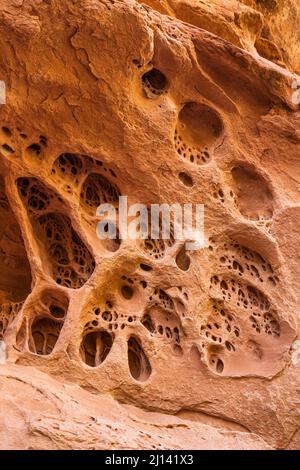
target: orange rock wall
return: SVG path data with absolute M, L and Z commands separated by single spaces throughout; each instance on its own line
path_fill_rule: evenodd
M 145 2 L 109 0 L 27 0 L 0 0 L 0 79 L 6 83 L 6 104 L 0 105 L 0 298 L 0 363 L 2 404 L 10 424 L 1 423 L 5 433 L 4 447 L 21 448 L 175 448 L 221 448 L 297 448 L 299 425 L 299 313 L 300 117 L 295 93 L 300 71 L 299 54 L 299 6 L 296 0 L 235 1 L 151 0 Z M 187 252 L 181 240 L 100 240 L 96 234 L 96 208 L 104 201 L 118 206 L 119 195 L 128 196 L 128 204 L 183 203 L 205 204 L 205 249 Z M 114 423 L 117 428 L 93 447 L 89 443 L 89 414 L 94 409 L 91 419 Z M 69 440 L 64 432 L 55 430 L 60 419 L 81 438 Z M 64 401 L 85 401 L 78 417 L 71 405 L 61 414 Z M 41 410 L 39 390 L 48 397 L 50 418 Z M 13 409 L 10 402 L 11 387 L 21 379 Z M 124 442 L 120 425 L 135 428 Z M 147 429 L 149 439 L 136 439 L 136 433 Z M 24 418 L 18 429 L 13 424 L 20 413 Z M 55 405 L 49 405 L 54 392 L 59 396 Z M 176 434 L 165 431 L 172 421 Z M 115 407 L 120 406 L 120 418 L 115 416 Z M 25 406 L 28 395 L 37 395 Z M 20 436 L 27 435 L 25 447 Z

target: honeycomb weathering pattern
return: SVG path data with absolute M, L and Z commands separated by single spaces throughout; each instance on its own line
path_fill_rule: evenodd
M 31 271 L 18 222 L 13 212 L 6 194 L 4 180 L 0 175 L 0 210 L 2 225 L 1 223 L 0 244 L 0 267 L 1 271 L 0 290 L 1 301 L 0 312 L 0 339 L 2 339 L 8 326 L 14 319 L 20 310 L 24 301 L 31 291 Z
M 287 447 L 300 427 L 298 401 L 299 367 L 291 360 L 299 325 L 299 236 L 300 138 L 299 111 L 292 100 L 292 84 L 300 70 L 299 51 L 288 33 L 289 25 L 282 26 L 281 1 L 263 2 L 249 1 L 229 1 L 194 2 L 187 0 L 110 1 L 42 2 L 36 8 L 33 0 L 17 6 L 0 0 L 1 36 L 8 35 L 10 43 L 1 41 L 0 78 L 7 82 L 7 104 L 0 107 L 0 268 L 0 340 L 5 341 L 7 361 L 15 364 L 17 375 L 28 365 L 47 374 L 52 391 L 55 377 L 81 386 L 88 395 L 111 394 L 116 401 L 159 413 L 163 422 L 166 413 L 187 424 L 195 421 L 250 437 L 264 440 L 274 447 Z M 96 234 L 96 209 L 100 203 L 112 203 L 118 212 L 118 196 L 128 195 L 128 204 L 177 203 L 205 204 L 206 248 L 188 252 L 182 240 L 132 240 L 100 241 Z M 82 432 L 83 448 L 88 440 Z M 179 446 L 166 440 L 165 446 Z
M 45 251 L 48 263 L 51 267 L 50 273 L 57 284 L 71 288 L 80 288 L 90 277 L 94 269 L 95 265 L 93 257 L 73 228 L 69 217 L 58 210 L 60 205 L 63 209 L 63 200 L 56 192 L 48 188 L 36 178 L 19 178 L 16 182 L 19 194 L 26 208 L 32 223 L 33 232 Z M 54 211 L 57 205 L 59 207 Z

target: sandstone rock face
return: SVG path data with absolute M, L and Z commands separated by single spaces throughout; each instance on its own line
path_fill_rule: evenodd
M 299 338 L 300 124 L 298 86 L 300 82 L 299 27 L 300 9 L 297 0 L 167 0 L 76 0 L 27 0 L 0 0 L 0 28 L 1 36 L 0 79 L 6 83 L 6 104 L 0 105 L 0 297 L 0 334 L 1 446 L 5 448 L 216 449 L 298 448 L 300 431 L 299 388 L 300 354 Z M 128 196 L 128 204 L 192 203 L 205 205 L 205 248 L 188 252 L 183 239 L 101 240 L 96 233 L 98 205 L 109 202 L 117 209 L 120 195 Z

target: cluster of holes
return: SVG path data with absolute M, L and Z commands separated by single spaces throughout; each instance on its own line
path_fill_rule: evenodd
M 68 308 L 68 299 L 64 296 L 60 295 L 59 297 L 51 292 L 45 291 L 42 296 L 40 305 L 36 307 L 35 318 L 31 323 L 29 343 L 28 341 L 29 349 L 32 353 L 40 355 L 47 355 L 51 354 L 55 347 L 65 320 Z M 20 331 L 19 338 L 23 336 L 22 331 Z M 17 336 L 17 342 L 19 340 Z
M 62 203 L 61 198 L 53 191 L 48 189 L 40 182 L 34 178 L 19 178 L 17 182 L 19 193 L 27 208 L 30 215 L 37 234 L 40 239 L 47 254 L 52 268 L 52 274 L 56 282 L 63 286 L 76 289 L 81 287 L 90 277 L 95 267 L 95 262 L 90 252 L 74 230 L 68 217 L 60 213 L 49 211 L 54 210 L 56 202 Z
M 237 364 L 232 355 L 245 347 L 253 354 L 256 360 L 262 360 L 263 356 L 263 351 L 258 342 L 253 339 L 255 335 L 265 334 L 275 339 L 280 337 L 280 327 L 276 312 L 270 310 L 270 305 L 260 292 L 249 286 L 244 286 L 248 294 L 249 304 L 246 305 L 246 310 L 250 305 L 251 312 L 249 316 L 243 314 L 246 312 L 231 313 L 224 305 L 222 301 L 214 303 L 212 307 L 212 311 L 206 321 L 202 323 L 200 332 L 201 344 L 201 348 L 206 358 L 208 367 L 218 374 L 223 372 L 227 363 L 227 370 L 231 368 L 233 363 Z M 226 281 L 228 287 L 230 282 Z M 265 340 L 261 339 L 260 342 Z
M 80 354 L 83 361 L 90 367 L 96 367 L 102 364 L 108 355 L 112 347 L 114 341 L 116 330 L 125 328 L 137 322 L 137 318 L 135 315 L 127 316 L 120 314 L 114 309 L 113 302 L 107 300 L 103 309 L 95 305 L 92 310 L 93 319 L 86 323 L 80 349 Z M 134 336 L 130 336 L 128 340 L 128 364 L 131 375 L 136 381 L 144 381 L 148 379 L 151 373 L 151 366 L 138 338 Z
M 279 323 L 274 314 L 270 312 L 270 302 L 263 293 L 256 288 L 247 284 L 239 282 L 233 279 L 229 279 L 219 276 L 214 276 L 211 280 L 211 285 L 214 289 L 217 288 L 221 293 L 223 301 L 226 301 L 232 304 L 233 302 L 238 307 L 250 312 L 249 321 L 254 330 L 258 333 L 264 332 L 275 337 L 280 337 L 280 328 Z
M 268 282 L 275 287 L 279 282 L 279 277 L 275 274 L 271 264 L 266 261 L 260 254 L 236 242 L 233 241 L 225 243 L 217 250 L 221 252 L 219 258 L 219 268 L 226 268 L 241 277 L 247 275 L 262 283 L 267 281 Z
M 96 328 L 102 327 L 106 330 L 112 331 L 123 330 L 127 327 L 137 324 L 137 315 L 127 315 L 119 312 L 115 307 L 113 301 L 107 300 L 103 306 L 94 305 L 90 312 L 92 319 L 85 324 L 84 331 L 92 331 Z
M 176 309 L 173 299 L 163 290 L 159 288 L 153 289 L 148 297 L 147 305 L 143 316 L 141 320 L 142 325 L 154 336 L 164 338 L 170 342 L 173 350 L 176 354 L 181 355 L 182 353 L 182 349 L 180 344 L 183 333 L 181 321 Z M 181 287 L 179 290 L 183 296 L 187 299 L 187 294 Z M 185 305 L 181 302 L 183 309 Z
M 213 344 L 222 345 L 230 352 L 235 352 L 236 348 L 235 344 L 235 340 L 240 337 L 240 327 L 236 324 L 234 314 L 228 313 L 226 309 L 216 303 L 213 307 L 212 314 L 209 318 L 207 322 L 201 326 L 202 347 L 204 348 L 208 342 Z
M 97 207 L 101 204 L 106 203 L 114 204 L 116 207 L 118 204 L 120 193 L 119 189 L 114 185 L 105 177 L 98 173 L 90 173 L 87 177 L 82 186 L 80 195 L 82 203 L 85 207 L 91 214 L 91 215 L 95 215 Z
M 127 301 L 132 299 L 137 289 L 143 289 L 146 295 L 146 305 L 143 315 L 137 314 L 122 313 L 122 306 L 115 300 L 107 300 L 100 304 L 96 303 L 88 310 L 89 320 L 85 323 L 80 352 L 82 360 L 89 366 L 94 367 L 100 365 L 108 354 L 115 337 L 121 334 L 123 329 L 136 330 L 142 325 L 157 339 L 165 339 L 169 343 L 175 355 L 182 355 L 181 340 L 183 333 L 180 317 L 177 313 L 177 307 L 170 295 L 160 288 L 149 287 L 147 282 L 139 278 L 124 275 L 120 278 L 119 295 Z M 142 347 L 140 339 L 131 333 L 128 343 L 128 361 L 130 373 L 135 380 L 143 381 L 148 379 L 151 373 L 151 367 L 148 359 Z M 187 300 L 188 296 L 184 288 L 178 287 L 179 296 L 176 302 L 181 302 L 181 297 Z M 149 271 L 150 266 L 141 263 L 145 271 Z M 105 357 L 101 355 L 105 347 Z M 104 346 L 104 338 L 108 339 Z
M 83 158 L 81 155 L 69 153 L 65 153 L 60 155 L 54 163 L 51 172 L 52 175 L 55 175 L 62 179 L 67 179 L 71 180 L 73 185 L 78 185 L 80 181 L 80 177 L 83 173 L 84 169 Z
M 200 103 L 191 102 L 184 105 L 179 113 L 178 120 L 174 135 L 174 145 L 177 152 L 180 157 L 196 165 L 202 165 L 207 163 L 211 160 L 213 151 L 223 131 L 223 125 L 221 120 L 217 113 L 212 108 Z
M 115 172 L 111 169 L 106 167 L 102 161 L 94 159 L 87 155 L 71 153 L 62 153 L 55 161 L 52 167 L 51 174 L 54 178 L 61 186 L 63 190 L 70 194 L 76 194 L 80 199 L 82 207 L 89 216 L 95 217 L 97 207 L 103 203 L 113 203 L 117 209 L 120 192 L 116 185 L 111 182 L 107 176 L 117 177 Z M 114 247 L 108 251 L 115 251 L 119 247 L 119 243 L 118 247 Z
M 143 74 L 142 79 L 142 85 L 145 95 L 150 99 L 158 99 L 161 95 L 166 94 L 169 86 L 168 80 L 165 75 L 156 68 L 153 68 L 147 72 Z
M 116 179 L 116 173 L 111 169 L 106 167 L 101 160 L 96 160 L 87 155 L 72 153 L 63 153 L 54 161 L 51 172 L 51 175 L 57 179 L 62 183 L 69 182 L 74 186 L 81 185 L 86 177 L 91 173 L 96 173 L 100 171 L 105 174 L 112 176 Z
M 241 337 L 241 329 L 237 322 L 237 317 L 231 313 L 228 312 L 221 303 L 215 303 L 212 307 L 212 312 L 205 323 L 201 324 L 201 331 L 200 335 L 201 339 L 201 348 L 207 360 L 208 367 L 215 373 L 222 374 L 224 370 L 226 361 L 229 366 L 231 359 L 231 354 L 235 353 L 243 340 Z
M 44 246 L 48 253 L 52 265 L 53 277 L 58 284 L 63 286 L 75 289 L 82 287 L 90 277 L 94 270 L 95 266 L 94 260 L 90 252 L 74 230 L 68 217 L 61 214 L 49 213 L 37 219 L 37 223 L 39 227 L 39 232 L 44 243 Z
M 190 161 L 192 163 L 199 165 L 207 163 L 211 160 L 211 158 L 208 147 L 206 147 L 202 150 L 200 150 L 196 147 L 188 144 L 184 142 L 182 137 L 179 134 L 177 129 L 175 129 L 174 142 L 175 148 L 179 156 Z
M 144 242 L 144 249 L 150 256 L 156 260 L 158 260 L 164 257 L 166 253 L 167 249 L 171 248 L 175 243 L 174 230 L 174 226 L 172 220 L 170 222 L 170 235 L 169 239 L 163 239 L 163 227 L 161 214 L 160 213 L 159 226 L 159 233 L 157 234 L 158 238 L 156 239 L 151 238 L 151 223 L 149 223 L 148 232 L 149 236 Z
M 253 312 L 249 319 L 251 323 L 252 328 L 258 333 L 264 332 L 264 333 L 273 337 L 280 337 L 280 329 L 279 322 L 275 319 L 275 315 L 270 312 L 263 313 L 259 312 Z
M 172 343 L 174 351 L 178 353 L 181 351 L 180 345 L 181 325 L 180 321 L 175 311 L 175 306 L 173 301 L 169 295 L 161 289 L 153 289 L 147 294 L 148 298 L 146 312 L 141 320 L 139 315 L 120 313 L 120 308 L 115 308 L 115 302 L 111 300 L 107 300 L 104 306 L 94 305 L 90 311 L 91 318 L 85 325 L 84 332 L 90 332 L 96 329 L 104 329 L 115 333 L 129 327 L 136 327 L 141 322 L 153 334 L 166 337 Z M 144 290 L 148 288 L 147 282 L 142 279 L 133 278 L 123 275 L 120 284 L 120 294 L 126 301 L 132 299 L 137 285 Z M 154 310 L 162 312 L 162 322 L 158 322 L 157 316 Z M 147 323 L 147 318 L 153 317 L 153 320 Z M 188 295 L 184 291 L 183 294 Z
M 154 306 L 162 306 L 165 310 L 172 311 L 176 308 L 173 301 L 171 297 L 163 290 L 159 288 L 155 288 L 149 297 L 149 304 L 150 304 Z
M 52 167 L 51 173 L 56 182 L 61 185 L 61 188 L 69 194 L 80 198 L 80 203 L 89 224 L 95 226 L 96 211 L 99 205 L 106 203 L 113 204 L 117 212 L 118 208 L 119 197 L 121 194 L 117 186 L 108 177 L 118 178 L 116 174 L 111 168 L 107 168 L 102 161 L 94 159 L 87 155 L 71 153 L 63 153 L 55 161 Z M 102 240 L 102 244 L 105 249 L 111 252 L 117 251 L 120 247 L 121 243 L 118 227 L 115 226 L 116 237 L 112 239 L 108 238 Z M 109 227 L 108 222 L 104 228 L 105 232 Z M 110 221 L 110 225 L 115 225 L 114 221 Z
M 219 291 L 223 300 L 229 302 L 234 303 L 238 307 L 244 308 L 246 310 L 251 310 L 258 309 L 262 311 L 268 311 L 270 307 L 270 302 L 263 293 L 256 288 L 252 286 L 232 278 L 228 278 L 224 276 L 220 276 L 214 275 L 211 279 L 211 288 Z
M 146 281 L 142 279 L 140 281 L 136 278 L 132 279 L 124 275 L 121 278 L 122 281 L 120 290 L 121 292 L 122 297 L 126 299 L 127 300 L 131 300 L 134 294 L 134 286 L 137 282 L 143 289 L 146 289 L 148 285 Z
M 154 336 L 164 337 L 167 341 L 171 343 L 173 351 L 178 354 L 182 354 L 182 349 L 180 345 L 183 332 L 182 331 L 181 322 L 178 316 L 175 312 L 166 311 L 162 308 L 153 306 L 147 309 L 143 316 L 141 320 L 142 325 Z
M 225 202 L 225 196 L 224 191 L 220 188 L 216 188 L 213 193 L 213 197 L 217 200 L 219 200 L 223 205 Z
M 17 181 L 17 185 L 19 193 L 22 199 L 26 202 L 26 206 L 29 213 L 33 216 L 37 216 L 45 213 L 53 208 L 56 201 L 57 202 L 62 203 L 62 199 L 55 192 L 50 189 L 45 187 L 38 179 L 34 178 L 19 178 Z
M 24 148 L 24 152 L 27 157 L 36 159 L 40 159 L 43 155 L 44 148 L 48 147 L 47 146 L 47 138 L 43 135 L 38 136 L 35 142 L 33 142 L 29 146 L 27 142 L 25 149 L 24 147 L 24 143 L 28 138 L 27 134 L 18 127 L 14 129 L 7 126 L 2 126 L 0 130 L 0 148 L 2 152 L 5 156 L 9 156 L 15 154 L 20 142 L 20 148 Z
M 225 192 L 219 184 L 213 184 L 212 187 L 212 195 L 215 200 L 220 203 L 223 204 L 231 199 L 231 201 L 236 209 L 237 203 L 235 195 L 233 191 L 231 190 L 227 192 L 228 191 Z
M 25 154 L 29 157 L 36 159 L 40 159 L 42 158 L 44 154 L 44 150 L 47 146 L 47 139 L 45 136 L 41 135 L 39 138 L 38 142 L 35 142 L 29 145 L 26 149 Z

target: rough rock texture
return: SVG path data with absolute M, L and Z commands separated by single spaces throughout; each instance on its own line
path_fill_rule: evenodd
M 293 85 L 300 78 L 299 27 L 300 8 L 297 0 L 211 0 L 127 1 L 109 0 L 0 0 L 0 79 L 7 83 L 7 104 L 0 106 L 0 267 L 0 331 L 1 447 L 15 448 L 299 448 L 300 423 L 299 396 L 300 349 L 299 336 L 300 118 Z M 96 208 L 102 201 L 118 205 L 118 195 L 128 195 L 128 203 L 205 203 L 205 232 L 208 242 L 204 249 L 186 253 L 183 241 L 129 240 L 104 242 L 96 237 Z
M 32 368 L 22 368 L 13 364 L 0 371 L 1 383 L 0 426 L 1 448 L 10 449 L 119 449 L 127 450 L 132 449 L 200 449 L 206 450 L 239 448 L 245 450 L 267 450 L 271 448 L 259 437 L 246 431 L 243 427 L 231 422 L 225 423 L 201 414 L 186 413 L 182 416 L 165 415 L 155 412 L 146 412 L 131 405 L 122 405 L 107 395 L 96 395 L 84 390 L 77 385 L 63 384 Z

